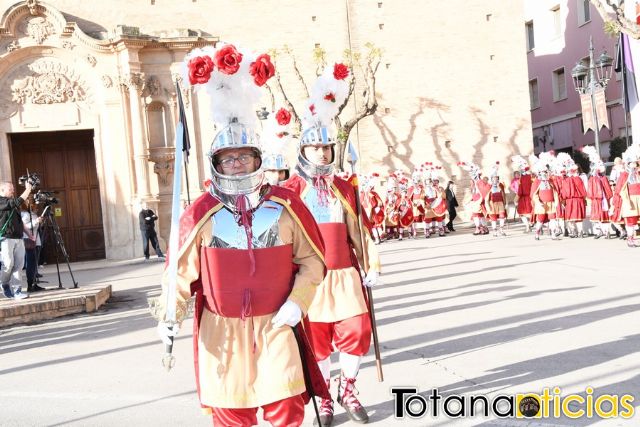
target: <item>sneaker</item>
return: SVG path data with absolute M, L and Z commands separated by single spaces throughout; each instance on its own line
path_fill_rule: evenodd
M 356 397 L 357 391 L 355 388 L 355 378 L 346 378 L 342 373 L 339 380 L 338 396 L 337 401 L 345 410 L 352 421 L 363 424 L 369 421 L 368 415 L 365 409 Z
M 14 292 L 13 300 L 22 300 L 27 298 L 30 296 L 27 294 L 23 294 L 21 290 L 19 289 L 15 291 Z
M 3 293 L 6 298 L 14 298 L 14 295 L 12 290 L 11 289 L 10 285 L 2 285 L 2 287 Z

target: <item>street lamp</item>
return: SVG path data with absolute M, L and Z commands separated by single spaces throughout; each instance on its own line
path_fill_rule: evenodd
M 595 146 L 599 156 L 600 154 L 599 127 L 595 99 L 595 92 L 600 89 L 605 90 L 612 75 L 613 67 L 612 68 L 613 60 L 605 51 L 599 56 L 598 61 L 594 61 L 594 51 L 592 37 L 590 37 L 589 60 L 589 67 L 587 67 L 581 62 L 577 63 L 571 72 L 575 89 L 580 94 L 585 94 L 590 95 L 592 112 L 596 129 L 594 130 L 595 138 Z

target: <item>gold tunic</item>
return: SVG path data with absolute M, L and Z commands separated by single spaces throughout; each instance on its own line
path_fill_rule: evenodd
M 198 337 L 200 398 L 203 405 L 224 408 L 253 408 L 303 393 L 305 387 L 297 343 L 290 327 L 273 328 L 271 322 L 275 313 L 245 319 L 222 317 L 204 308 Z M 308 310 L 318 284 L 323 279 L 324 265 L 322 258 L 307 239 L 302 228 L 285 208 L 278 221 L 280 238 L 284 244 L 293 244 L 293 262 L 299 266 L 289 300 L 299 305 L 304 315 Z M 190 284 L 198 278 L 200 270 L 200 246 L 208 244 L 212 235 L 212 223 L 208 214 L 198 225 L 195 237 L 180 251 L 178 263 L 177 296 L 178 304 L 184 304 L 190 297 Z M 163 291 L 159 301 L 166 301 L 167 278 L 166 271 L 162 281 Z

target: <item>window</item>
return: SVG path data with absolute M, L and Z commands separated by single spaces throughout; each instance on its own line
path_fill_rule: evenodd
M 554 34 L 553 32 L 554 37 L 558 37 L 561 36 L 562 32 L 562 22 L 560 12 L 560 7 L 558 6 L 553 7 L 551 10 L 553 18 L 553 28 Z
M 578 22 L 578 27 L 590 21 L 590 0 L 577 0 Z
M 553 87 L 553 97 L 554 101 L 559 101 L 567 98 L 565 74 L 564 67 L 553 71 L 553 77 L 552 81 Z
M 533 21 L 530 21 L 525 24 L 526 28 L 527 46 L 527 50 L 530 51 L 534 49 L 535 48 L 534 31 Z
M 533 79 L 529 81 L 529 85 L 530 101 L 531 110 L 535 109 L 539 107 L 538 85 L 538 81 L 537 79 Z

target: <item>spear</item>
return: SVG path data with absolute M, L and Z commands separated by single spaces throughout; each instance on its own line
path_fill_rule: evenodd
M 379 383 L 384 381 L 379 344 L 372 291 L 371 287 L 365 286 L 367 294 L 369 313 L 371 324 L 378 379 Z M 357 178 L 354 183 L 356 193 L 356 213 L 358 221 L 359 234 L 363 257 L 363 266 L 365 273 L 368 273 L 370 268 L 364 231 L 364 225 L 362 219 L 363 215 L 359 191 L 359 184 Z M 349 155 L 348 161 L 351 165 L 353 173 L 355 174 L 355 167 L 358 157 L 353 145 L 349 141 Z
M 181 205 L 180 201 L 182 181 L 183 162 L 184 154 L 188 155 L 189 145 L 189 141 L 179 83 L 176 82 L 177 95 L 179 106 L 179 119 L 176 126 L 175 141 L 175 150 L 173 184 L 171 226 L 170 230 L 169 247 L 170 249 L 167 268 L 167 274 L 168 280 L 166 298 L 166 316 L 165 321 L 172 332 L 176 324 L 176 302 L 178 251 L 179 233 L 179 222 Z M 174 338 L 170 335 L 171 344 L 165 344 L 165 352 L 162 359 L 162 364 L 168 372 L 175 365 L 175 358 L 172 353 L 173 342 Z

